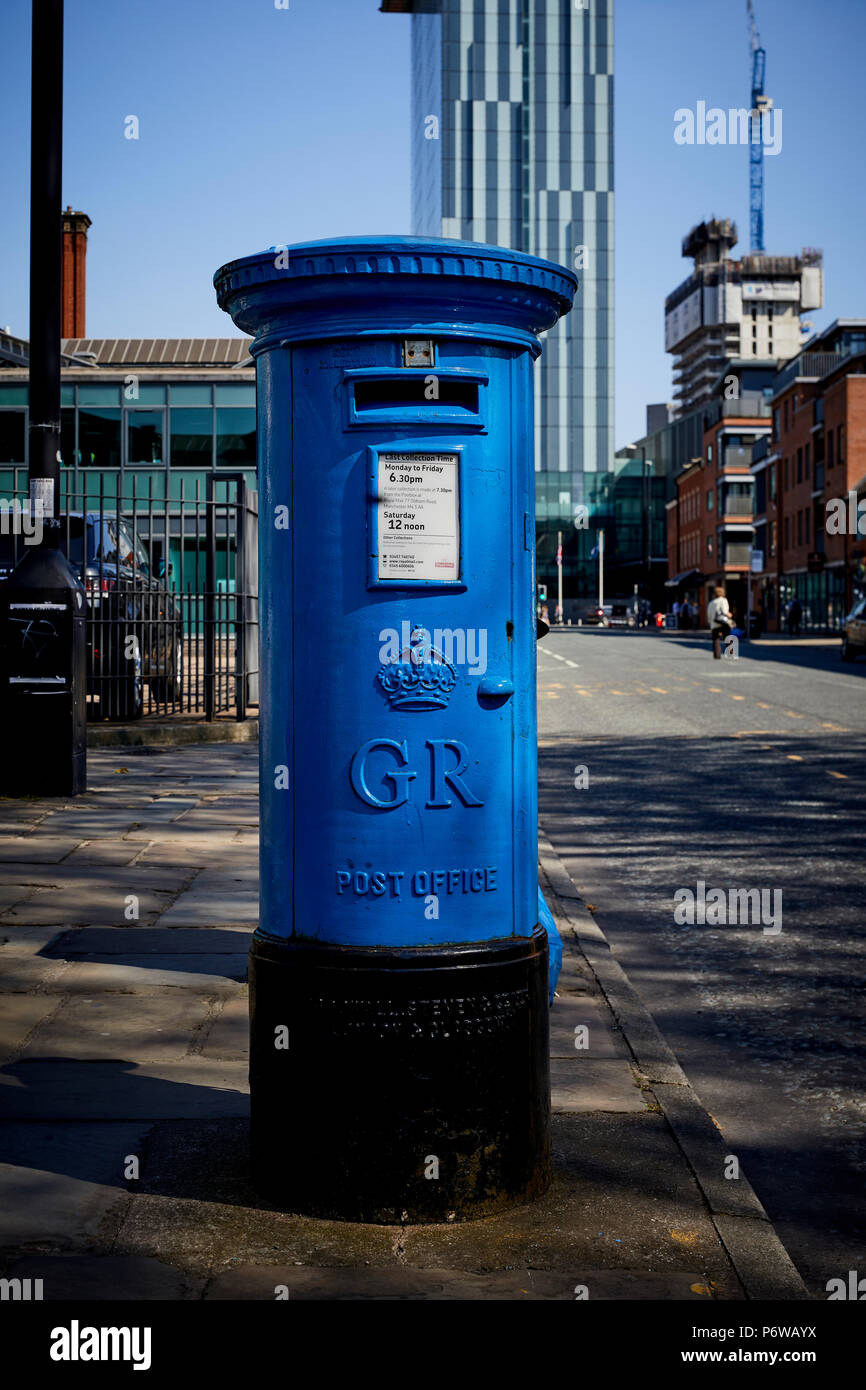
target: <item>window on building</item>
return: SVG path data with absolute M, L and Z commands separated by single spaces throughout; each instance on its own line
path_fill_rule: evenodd
M 0 463 L 24 465 L 25 460 L 25 445 L 26 435 L 24 411 L 0 410 Z
M 176 407 L 172 405 L 170 413 L 170 459 L 172 467 L 212 467 L 214 432 L 213 410 L 208 407 Z M 172 399 L 177 389 L 172 387 Z
M 707 456 L 708 462 L 712 462 L 713 456 L 713 447 L 711 443 L 707 448 Z
M 121 411 L 114 408 L 79 409 L 79 446 L 81 464 L 86 467 L 119 468 L 121 461 Z
M 61 458 L 63 466 L 72 467 L 76 463 L 75 450 L 75 408 L 62 408 L 61 413 Z
M 707 538 L 706 545 L 707 554 L 711 555 L 713 551 L 713 542 L 712 537 L 708 536 Z
M 166 401 L 166 385 L 142 383 L 135 378 L 124 385 L 123 394 L 124 402 L 133 405 L 164 405 Z
M 786 433 L 788 429 L 789 413 L 789 405 L 787 397 L 783 403 L 783 428 Z
M 707 511 L 712 511 L 714 504 L 714 496 L 713 489 L 709 489 L 707 493 Z
M 787 493 L 789 486 L 789 462 L 787 458 L 783 460 L 783 483 L 784 489 Z
M 774 520 L 770 526 L 770 555 L 775 557 L 777 548 L 777 524 Z
M 29 398 L 29 389 L 26 383 L 14 384 L 8 384 L 2 383 L 0 387 L 0 406 L 27 406 Z M 62 392 L 69 388 L 61 388 Z
M 215 389 L 215 405 L 220 406 L 256 407 L 256 389 L 254 383 L 232 383 L 230 384 L 216 384 Z
M 802 546 L 803 538 L 803 513 L 801 509 L 797 514 L 797 544 Z
M 132 410 L 127 412 L 127 446 L 128 462 L 131 466 L 154 465 L 162 464 L 164 459 L 163 439 L 164 415 L 163 410 Z
M 811 515 L 809 509 L 806 509 L 804 514 L 805 536 L 806 545 L 810 544 L 810 533 Z
M 796 454 L 796 480 L 798 484 L 802 482 L 803 478 L 803 452 L 802 448 L 798 448 Z
M 254 407 L 229 407 L 216 409 L 217 461 L 218 466 L 233 468 L 256 467 L 256 412 Z M 227 389 L 218 387 L 217 393 Z
M 804 458 L 804 466 L 805 478 L 809 481 L 811 474 L 811 445 L 807 444 L 805 447 Z
M 768 494 L 770 501 L 775 501 L 776 495 L 776 465 L 773 464 L 769 466 Z
M 106 407 L 119 406 L 121 402 L 120 397 L 121 389 L 119 385 L 90 384 L 78 386 L 78 401 L 80 407 Z
M 780 415 L 780 411 L 778 407 L 773 410 L 773 428 L 772 437 L 774 442 L 778 441 L 779 437 Z
M 171 384 L 170 402 L 172 406 L 212 406 L 212 387 L 209 385 L 184 383 L 186 384 Z

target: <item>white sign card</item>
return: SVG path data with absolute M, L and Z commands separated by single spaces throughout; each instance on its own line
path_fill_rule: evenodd
M 459 579 L 459 525 L 458 456 L 453 453 L 394 453 L 378 455 L 377 518 L 378 579 L 453 582 Z

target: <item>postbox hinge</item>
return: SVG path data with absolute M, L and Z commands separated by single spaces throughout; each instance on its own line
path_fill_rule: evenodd
M 403 367 L 432 367 L 435 363 L 435 355 L 433 340 L 412 338 L 403 341 L 402 350 Z

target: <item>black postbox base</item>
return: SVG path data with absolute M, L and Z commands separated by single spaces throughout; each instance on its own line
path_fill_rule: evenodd
M 551 1180 L 547 934 L 538 926 L 532 936 L 480 944 L 404 949 L 363 949 L 276 938 L 257 930 L 250 953 L 251 1063 L 251 1156 L 254 1187 L 283 1210 L 325 1218 L 389 1224 L 458 1221 L 484 1216 L 541 1195 Z

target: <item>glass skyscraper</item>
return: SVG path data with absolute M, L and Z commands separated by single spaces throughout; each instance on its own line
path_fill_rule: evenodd
M 593 475 L 613 467 L 613 0 L 382 0 L 382 11 L 412 14 L 412 212 L 414 233 L 483 241 L 535 254 L 574 268 L 581 282 L 574 309 L 547 334 L 536 376 L 536 456 L 539 577 L 551 578 L 558 525 L 566 532 L 566 570 L 576 577 L 579 550 L 573 524 L 574 506 L 594 499 Z

